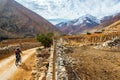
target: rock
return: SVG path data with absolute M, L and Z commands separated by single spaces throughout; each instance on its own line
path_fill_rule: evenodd
M 38 58 L 34 60 L 38 62 L 40 60 Z
M 35 71 L 34 69 L 31 74 L 34 75 L 38 74 L 37 73 L 36 69 Z
M 46 66 L 41 67 L 39 70 L 42 71 L 46 72 L 47 70 Z
M 49 62 L 43 62 L 43 66 L 45 66 L 49 64 Z

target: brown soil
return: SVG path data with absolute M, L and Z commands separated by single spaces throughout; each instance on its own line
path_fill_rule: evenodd
M 82 80 L 120 80 L 120 52 L 114 51 L 97 50 L 91 47 L 81 47 L 79 48 L 74 48 L 74 52 L 73 53 L 69 53 L 68 56 L 72 56 L 71 57 L 76 59 L 77 61 L 75 67 L 74 65 L 74 69 L 78 75 L 81 79 Z

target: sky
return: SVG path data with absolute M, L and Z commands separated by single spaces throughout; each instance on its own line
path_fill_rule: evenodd
M 99 19 L 105 16 L 113 15 L 120 12 L 120 0 L 15 0 L 20 3 L 26 7 L 40 15 L 46 19 L 50 21 L 54 24 L 58 23 L 63 20 L 63 21 L 68 20 L 70 20 L 78 18 L 87 14 L 93 15 L 94 16 L 98 18 Z

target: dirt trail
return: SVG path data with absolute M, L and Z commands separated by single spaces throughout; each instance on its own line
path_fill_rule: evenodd
M 15 55 L 13 55 L 9 57 L 0 61 L 0 80 L 10 80 L 10 77 L 14 75 L 18 70 L 19 72 L 20 67 L 16 67 L 15 62 Z M 29 59 L 30 59 L 31 56 L 33 56 L 36 50 L 36 48 L 33 48 L 25 51 L 23 51 L 22 58 L 22 63 L 24 64 L 20 65 L 23 67 L 21 68 L 26 68 L 22 66 L 26 66 L 25 65 L 25 63 L 24 62 Z M 13 79 L 12 78 L 12 80 L 13 80 Z

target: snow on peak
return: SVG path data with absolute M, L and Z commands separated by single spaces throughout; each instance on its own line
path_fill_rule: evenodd
M 83 16 L 78 18 L 78 19 L 71 20 L 62 22 L 56 25 L 59 29 L 60 28 L 66 26 L 71 26 L 69 25 L 77 26 L 83 24 L 84 22 L 90 24 L 100 24 L 100 20 L 93 16 L 89 14 L 87 14 Z
M 58 28 L 65 26 L 67 26 L 71 25 L 73 21 L 72 20 L 70 21 L 65 21 L 60 23 L 56 25 Z
M 99 20 L 95 17 L 89 14 L 87 14 L 83 16 L 78 19 L 76 23 L 73 24 L 75 25 L 79 25 L 83 23 L 85 20 L 87 23 L 91 23 L 91 21 L 92 21 L 99 24 L 100 22 L 100 20 Z

